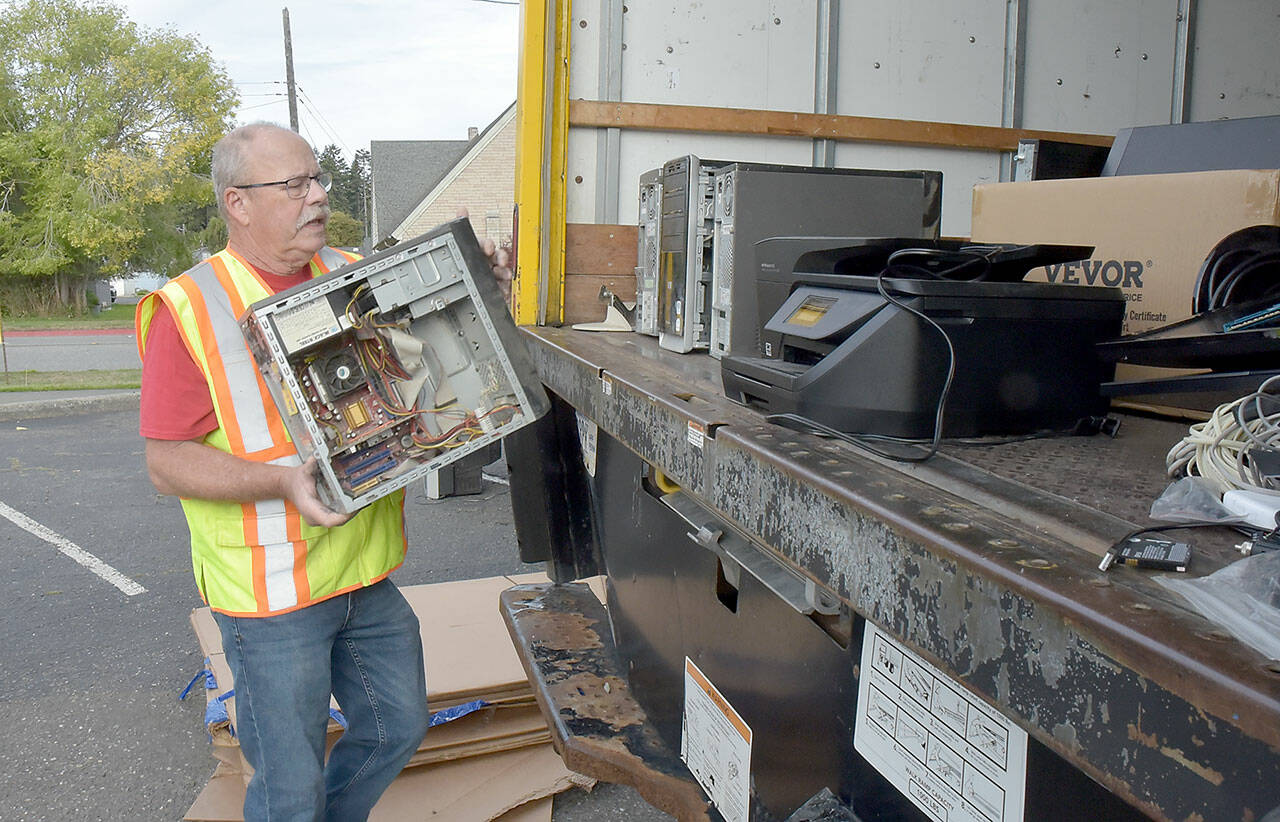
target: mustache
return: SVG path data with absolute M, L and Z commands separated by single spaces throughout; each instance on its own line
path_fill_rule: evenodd
M 303 226 L 312 221 L 318 219 L 322 219 L 327 222 L 331 213 L 331 207 L 327 204 L 311 207 L 304 210 L 297 221 L 296 230 L 301 230 Z

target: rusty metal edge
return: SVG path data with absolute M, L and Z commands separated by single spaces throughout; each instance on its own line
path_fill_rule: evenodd
M 662 744 L 629 689 L 603 607 L 586 584 L 559 585 L 548 583 L 515 586 L 500 594 L 502 614 L 542 712 L 550 728 L 553 745 L 570 770 L 608 782 L 630 785 L 650 804 L 684 822 L 711 822 L 708 800 L 681 761 Z M 603 696 L 555 686 L 578 675 L 608 682 Z M 587 727 L 601 726 L 595 735 L 573 728 L 574 724 Z M 565 699 L 565 690 L 582 694 L 582 699 Z

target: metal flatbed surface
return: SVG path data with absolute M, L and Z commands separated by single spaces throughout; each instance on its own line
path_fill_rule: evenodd
M 633 334 L 600 334 L 539 327 L 527 329 L 535 362 L 547 387 L 730 523 L 966 685 L 1074 765 L 1153 817 L 1169 819 L 1260 819 L 1280 803 L 1280 664 L 1257 654 L 1199 616 L 1151 580 L 1150 572 L 1120 567 L 1106 574 L 1097 571 L 1098 557 L 1108 545 L 1145 519 L 1151 501 L 1164 486 L 1163 455 L 1185 431 L 1185 424 L 1126 417 L 1119 436 L 1034 441 L 981 448 L 953 448 L 922 466 L 908 466 L 874 457 L 858 448 L 778 427 L 721 395 L 718 362 L 704 355 L 677 355 L 658 349 L 654 340 Z M 1232 559 L 1229 534 L 1195 532 L 1192 575 L 1208 573 Z

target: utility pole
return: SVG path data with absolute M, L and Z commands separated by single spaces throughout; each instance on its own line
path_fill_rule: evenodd
M 287 89 L 290 120 L 290 127 L 295 133 L 299 131 L 296 90 L 293 66 L 289 13 L 287 7 L 282 10 L 283 14 L 283 24 Z

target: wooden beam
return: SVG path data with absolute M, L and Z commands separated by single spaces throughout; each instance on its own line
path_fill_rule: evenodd
M 633 278 L 637 252 L 638 228 L 634 225 L 568 223 L 566 227 L 565 254 L 565 271 L 569 274 L 594 274 Z
M 1001 151 L 1016 150 L 1019 139 L 1042 139 L 1109 147 L 1114 139 L 1110 135 L 1058 132 L 912 120 L 760 110 L 579 100 L 569 102 L 569 126 L 666 131 L 684 131 L 774 136 Z
M 563 321 L 565 325 L 584 322 L 598 322 L 606 317 L 606 304 L 599 300 L 600 286 L 605 286 L 621 300 L 629 304 L 636 300 L 634 276 L 618 277 L 570 273 L 565 276 L 565 313 Z
M 593 224 L 568 223 L 566 227 L 565 244 L 565 324 L 601 321 L 605 316 L 605 304 L 599 300 L 600 286 L 605 286 L 623 301 L 629 303 L 635 300 L 635 282 L 634 269 L 636 264 L 638 227 L 633 225 Z

